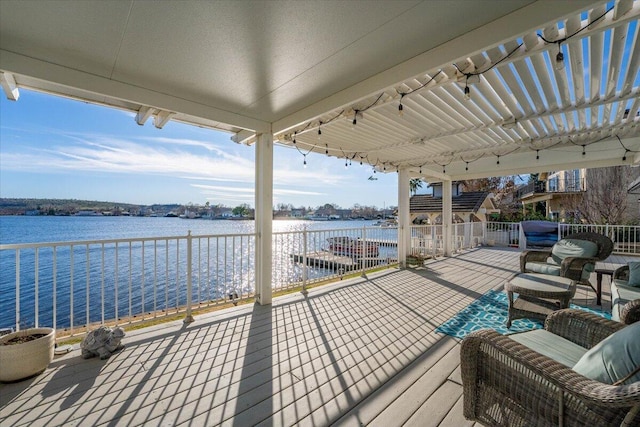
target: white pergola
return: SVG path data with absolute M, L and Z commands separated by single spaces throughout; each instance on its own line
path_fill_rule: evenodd
M 587 0 L 309 1 L 39 1 L 0 1 L 0 79 L 7 98 L 17 100 L 22 87 L 136 112 L 136 121 L 142 125 L 151 119 L 159 129 L 170 120 L 230 132 L 235 143 L 256 144 L 256 291 L 259 304 L 271 303 L 271 226 L 273 144 L 295 145 L 303 152 L 327 153 L 346 162 L 363 162 L 382 172 L 398 172 L 399 258 L 404 261 L 409 245 L 409 178 L 415 177 L 444 182 L 444 236 L 451 235 L 451 181 L 511 174 L 640 163 L 639 32 L 640 0 L 620 0 L 608 3 Z M 445 239 L 445 253 L 450 253 L 450 239 Z

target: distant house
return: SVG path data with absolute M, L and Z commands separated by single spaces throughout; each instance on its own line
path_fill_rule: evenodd
M 454 223 L 467 222 L 487 222 L 487 215 L 501 212 L 497 208 L 494 201 L 492 193 L 486 192 L 462 192 L 462 184 L 455 181 L 452 185 L 452 210 Z M 441 223 L 441 218 L 443 205 L 442 200 L 442 184 L 432 184 L 433 195 L 415 195 L 410 198 L 410 213 L 411 221 L 415 223 L 425 223 L 434 224 Z
M 545 216 L 550 219 L 562 222 L 571 219 L 580 221 L 579 201 L 593 193 L 597 198 L 603 193 L 626 192 L 626 201 L 625 216 L 622 220 L 626 222 L 638 222 L 640 218 L 640 200 L 637 195 L 640 187 L 640 169 L 629 166 L 615 166 L 603 168 L 563 170 L 539 174 L 537 181 L 531 182 L 520 187 L 517 192 L 517 196 L 523 207 L 523 214 L 538 203 L 544 203 Z M 616 182 L 616 176 L 627 182 Z M 616 170 L 621 173 L 616 175 Z
M 295 208 L 291 210 L 291 217 L 296 218 L 301 218 L 305 216 L 306 210 L 304 209 L 297 209 Z

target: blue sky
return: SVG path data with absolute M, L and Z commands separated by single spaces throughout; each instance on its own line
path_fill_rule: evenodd
M 0 96 L 0 196 L 12 198 L 70 198 L 140 204 L 166 203 L 221 204 L 233 207 L 243 203 L 254 205 L 254 162 L 255 148 L 232 143 L 229 134 L 169 121 L 162 130 L 155 128 L 150 119 L 143 127 L 136 124 L 132 113 L 21 89 L 19 101 L 10 101 Z M 373 169 L 355 163 L 345 169 L 344 160 L 313 154 L 307 155 L 307 167 L 303 168 L 303 157 L 297 150 L 276 146 L 274 156 L 274 205 L 281 203 L 314 207 L 332 202 L 347 209 L 355 204 L 379 207 L 397 205 L 397 173 L 375 174 L 376 180 L 369 180 Z

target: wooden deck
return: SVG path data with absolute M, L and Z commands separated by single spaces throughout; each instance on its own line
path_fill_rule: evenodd
M 130 333 L 124 340 L 127 348 L 106 361 L 81 359 L 78 350 L 56 359 L 44 373 L 30 380 L 0 386 L 0 425 L 189 425 L 270 426 L 293 425 L 455 426 L 474 425 L 462 417 L 462 390 L 459 369 L 459 340 L 434 332 L 435 328 L 488 290 L 500 287 L 518 269 L 518 250 L 482 247 L 450 258 L 431 261 L 425 269 L 388 270 L 369 276 L 310 290 L 307 297 L 297 294 L 275 299 L 272 307 L 242 306 L 198 317 L 193 324 L 171 323 Z M 594 291 L 580 287 L 573 303 L 594 304 Z M 613 267 L 626 262 L 626 258 L 613 256 L 602 267 Z M 609 308 L 609 281 L 604 278 L 603 306 Z

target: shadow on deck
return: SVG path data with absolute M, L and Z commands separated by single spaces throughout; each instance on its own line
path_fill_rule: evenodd
M 518 268 L 518 250 L 482 247 L 450 258 L 431 261 L 425 269 L 392 270 L 311 290 L 307 297 L 297 294 L 274 299 L 272 307 L 244 306 L 201 316 L 192 324 L 170 323 L 130 333 L 123 341 L 127 347 L 107 361 L 81 359 L 78 350 L 55 360 L 43 375 L 14 384 L 0 385 L 0 424 L 5 425 L 177 425 L 181 424 L 247 426 L 314 425 L 473 425 L 462 417 L 462 391 L 459 369 L 459 340 L 435 332 L 435 328 L 490 289 L 500 288 Z M 591 289 L 580 288 L 573 303 L 592 305 L 596 297 Z M 627 262 L 624 257 L 612 257 L 604 264 L 609 267 Z M 603 304 L 608 309 L 608 286 L 606 282 Z

